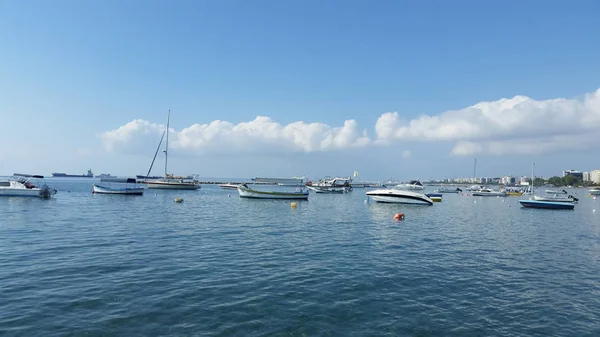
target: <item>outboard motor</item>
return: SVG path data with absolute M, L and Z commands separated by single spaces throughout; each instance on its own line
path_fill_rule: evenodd
M 49 188 L 47 185 L 43 185 L 41 188 L 40 193 L 40 197 L 46 199 L 51 198 L 52 195 L 56 194 L 57 191 L 54 189 Z
M 577 202 L 578 201 L 580 200 L 572 195 L 569 195 L 568 198 L 570 198 Z

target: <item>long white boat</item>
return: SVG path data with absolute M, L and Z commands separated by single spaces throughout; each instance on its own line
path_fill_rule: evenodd
M 542 196 L 534 195 L 533 198 L 537 201 L 559 202 L 569 202 L 573 203 L 578 201 L 578 199 L 571 195 L 566 196 L 560 196 L 556 195 L 552 196 Z
M 57 193 L 56 189 L 49 188 L 45 183 L 39 187 L 32 182 L 35 179 L 43 179 L 44 177 L 40 175 L 15 174 L 11 179 L 0 180 L 0 196 L 15 197 L 31 197 L 50 198 Z
M 142 183 L 146 184 L 148 189 L 160 189 L 183 190 L 196 190 L 202 187 L 197 180 L 189 179 L 194 177 L 178 177 L 168 173 L 168 152 L 169 134 L 170 110 L 169 110 L 166 130 L 164 131 L 158 146 L 146 177 L 148 178 L 161 145 L 164 136 L 166 132 L 165 151 L 164 149 L 165 157 L 165 173 L 164 178 L 156 179 L 142 179 Z
M 340 186 L 342 187 L 330 186 L 307 186 L 308 189 L 314 191 L 315 193 L 336 194 L 341 194 L 348 193 L 351 189 L 350 187 Z
M 246 184 L 242 184 L 237 187 L 240 198 L 264 199 L 280 199 L 303 200 L 307 200 L 309 196 L 309 192 L 304 189 L 300 189 L 300 191 L 291 192 L 281 191 L 263 191 L 252 189 Z
M 436 193 L 458 193 L 463 191 L 460 188 L 456 187 L 445 187 L 443 186 L 433 192 Z
M 137 185 L 136 179 L 130 178 L 118 179 L 120 178 L 103 178 L 100 183 L 106 184 L 104 185 L 92 184 L 92 193 L 97 194 L 107 194 L 130 195 L 143 195 L 144 191 L 144 187 Z M 118 184 L 116 187 L 112 184 Z M 125 184 L 125 186 L 120 186 L 121 184 Z M 134 186 L 132 187 L 128 186 L 131 184 Z
M 366 195 L 373 199 L 375 201 L 381 203 L 398 203 L 405 204 L 428 205 L 433 205 L 433 200 L 426 195 L 421 193 L 406 190 L 398 189 L 379 189 L 366 192 Z
M 548 194 L 567 194 L 569 193 L 565 190 L 560 191 L 558 190 L 546 190 L 544 191 Z
M 591 194 L 589 195 L 600 195 L 600 188 L 593 188 L 587 191 Z
M 493 196 L 506 197 L 508 194 L 504 191 L 498 191 L 487 188 L 482 188 L 477 191 L 473 191 L 472 194 L 472 196 Z

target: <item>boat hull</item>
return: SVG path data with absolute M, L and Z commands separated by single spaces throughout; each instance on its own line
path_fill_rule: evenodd
M 472 196 L 483 196 L 502 197 L 506 197 L 507 195 L 507 193 L 499 192 L 472 192 Z
M 108 194 L 131 195 L 143 195 L 144 191 L 145 190 L 141 187 L 131 188 L 111 188 L 97 185 L 93 184 L 93 187 L 92 192 L 96 194 Z
M 277 199 L 300 200 L 307 200 L 309 195 L 308 191 L 300 192 L 286 192 L 264 191 L 260 191 L 251 189 L 244 187 L 240 186 L 237 188 L 241 198 L 262 199 Z
M 384 189 L 380 190 L 375 190 L 367 192 L 366 195 L 368 196 L 376 202 L 381 203 L 394 203 L 403 204 L 426 205 L 433 205 L 433 201 L 427 196 L 423 194 L 415 192 L 407 191 L 401 191 L 390 189 Z
M 346 193 L 350 191 L 350 188 L 346 187 L 323 187 L 307 186 L 308 189 L 313 191 L 316 193 L 337 194 L 341 194 Z
M 166 181 L 144 181 L 148 189 L 157 189 L 180 190 L 196 190 L 201 188 L 200 184 L 196 184 L 191 182 L 186 182 L 172 181 L 174 182 Z
M 237 191 L 238 185 L 232 184 L 220 184 L 219 187 L 225 189 L 236 189 Z
M 573 198 L 561 197 L 550 197 L 540 196 L 534 195 L 533 198 L 537 201 L 556 202 L 569 203 L 573 203 L 577 201 Z
M 27 189 L 5 188 L 0 188 L 0 196 L 11 197 L 40 197 L 41 195 L 41 189 L 37 188 L 33 189 Z
M 529 200 L 519 200 L 520 204 L 524 207 L 527 208 L 550 209 L 566 209 L 570 210 L 574 209 L 575 204 L 571 203 L 551 202 L 547 201 Z
M 591 195 L 600 195 L 600 189 L 592 189 L 588 191 L 590 194 Z

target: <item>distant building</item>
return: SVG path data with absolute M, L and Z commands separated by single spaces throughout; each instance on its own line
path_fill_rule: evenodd
M 521 177 L 520 178 L 520 184 L 523 185 L 528 185 L 529 183 L 530 177 L 523 176 Z
M 575 177 L 580 178 L 582 181 L 583 179 L 583 172 L 576 170 L 567 170 L 563 171 L 563 177 L 566 177 L 567 175 L 571 175 Z
M 589 172 L 589 181 L 593 182 L 595 184 L 600 184 L 600 170 L 593 170 Z
M 590 173 L 588 172 L 583 172 L 583 181 L 586 182 L 590 181 Z

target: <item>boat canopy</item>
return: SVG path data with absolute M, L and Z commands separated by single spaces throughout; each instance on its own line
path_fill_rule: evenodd
M 409 184 L 414 185 L 423 186 L 421 182 L 417 180 L 411 180 L 409 183 Z
M 136 179 L 134 178 L 101 178 L 101 182 L 114 183 L 129 183 L 134 184 L 136 183 Z

